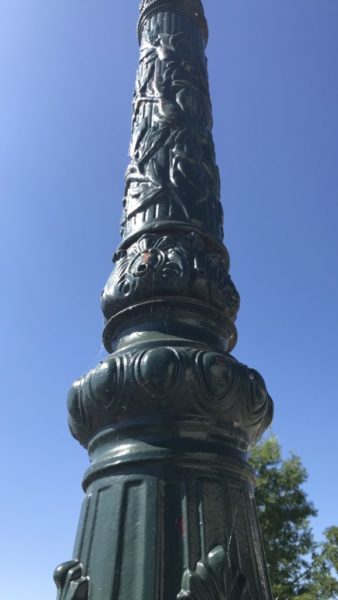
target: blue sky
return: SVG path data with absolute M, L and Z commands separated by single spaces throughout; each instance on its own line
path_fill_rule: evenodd
M 130 131 L 131 103 L 138 52 L 135 32 L 138 0 L 0 0 L 0 270 L 3 290 L 0 299 L 1 338 L 0 353 L 2 399 L 1 406 L 3 468 L 0 519 L 2 546 L 2 600 L 51 600 L 56 597 L 51 572 L 58 563 L 70 558 L 82 499 L 81 479 L 88 462 L 85 453 L 67 432 L 65 398 L 71 381 L 97 364 L 104 353 L 101 343 L 102 319 L 98 297 L 111 268 L 111 256 L 118 243 L 120 213 Z M 277 407 L 273 428 L 285 450 L 299 453 L 309 473 L 307 489 L 320 514 L 314 525 L 317 536 L 328 525 L 338 522 L 337 434 L 338 246 L 337 226 L 338 208 L 338 2 L 334 0 L 204 0 L 210 28 L 209 67 L 215 126 L 214 134 L 222 181 L 222 198 L 225 214 L 225 240 L 232 259 L 231 273 L 243 300 L 238 321 L 239 341 L 233 355 L 262 372 Z

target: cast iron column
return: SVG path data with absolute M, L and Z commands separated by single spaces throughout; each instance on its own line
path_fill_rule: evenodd
M 223 244 L 222 211 L 219 194 L 219 178 L 211 132 L 212 122 L 205 54 L 208 28 L 200 0 L 142 0 L 139 22 L 140 60 L 133 105 L 133 125 L 122 222 L 122 242 L 114 257 L 115 267 L 102 294 L 102 307 L 106 322 L 103 337 L 108 356 L 100 365 L 74 384 L 69 395 L 69 422 L 73 436 L 88 448 L 91 465 L 84 478 L 85 497 L 72 561 L 57 568 L 55 575 L 60 600 L 272 600 L 254 503 L 254 476 L 247 462 L 247 451 L 266 429 L 272 419 L 272 402 L 261 376 L 229 355 L 236 342 L 235 320 L 240 299 L 229 275 L 229 256 Z

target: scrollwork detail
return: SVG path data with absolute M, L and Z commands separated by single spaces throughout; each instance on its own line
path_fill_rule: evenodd
M 116 267 L 109 279 L 102 295 L 102 308 L 107 319 L 112 315 L 111 307 L 112 303 L 118 309 L 138 300 L 162 294 L 167 294 L 173 291 L 178 294 L 186 292 L 190 276 L 189 252 L 187 247 L 182 243 L 173 240 L 168 236 L 144 236 L 127 250 L 118 252 L 115 257 Z
M 235 321 L 239 307 L 239 295 L 228 272 L 227 254 L 209 250 L 205 242 L 197 234 L 192 233 L 181 236 L 175 235 L 158 236 L 149 234 L 143 236 L 126 250 L 121 250 L 117 252 L 114 258 L 116 266 L 108 280 L 101 298 L 102 309 L 107 320 L 123 308 L 152 297 L 184 296 L 210 303 L 223 313 L 231 322 Z

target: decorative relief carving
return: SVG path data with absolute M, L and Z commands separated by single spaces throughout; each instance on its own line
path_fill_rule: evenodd
M 133 125 L 130 152 L 131 161 L 127 170 L 122 233 L 126 235 L 142 229 L 144 225 L 170 221 L 190 223 L 220 238 L 223 234 L 222 224 L 223 216 L 220 200 L 219 172 L 216 165 L 214 147 L 211 133 L 212 121 L 205 56 L 193 46 L 191 40 L 184 32 L 171 34 L 156 29 L 143 32 L 139 67 L 134 98 Z
M 205 352 L 201 351 L 196 356 L 195 361 L 197 374 L 202 392 L 213 399 L 214 403 L 223 402 L 225 397 L 229 396 L 237 383 L 235 371 L 231 362 L 226 357 L 215 352 Z
M 182 588 L 180 592 L 177 596 L 177 600 L 228 600 L 226 593 L 225 571 L 226 561 L 226 552 L 223 546 L 218 546 L 208 553 L 206 560 L 202 560 L 197 563 L 195 571 L 186 570 L 182 579 Z
M 272 414 L 272 401 L 266 389 L 264 381 L 257 372 L 240 363 L 228 354 L 205 350 L 195 347 L 158 345 L 142 350 L 132 350 L 117 354 L 112 354 L 95 369 L 74 384 L 69 393 L 69 421 L 72 434 L 86 446 L 89 438 L 101 428 L 127 417 L 168 414 L 175 416 L 198 415 L 227 421 L 247 433 L 252 441 L 256 440 L 271 422 Z
M 154 297 L 175 295 L 189 297 L 211 303 L 231 321 L 235 321 L 239 307 L 239 295 L 228 272 L 227 256 L 207 247 L 199 235 L 191 234 L 158 236 L 149 234 L 143 236 L 126 250 L 119 251 L 115 256 L 116 267 L 109 278 L 102 295 L 102 308 L 107 321 L 120 310 L 142 300 Z
M 137 356 L 134 365 L 134 375 L 136 384 L 144 391 L 159 402 L 166 406 L 167 402 L 167 393 L 170 388 L 170 395 L 175 394 L 184 374 L 182 367 L 182 353 L 172 348 L 163 347 L 145 351 Z
M 77 560 L 73 560 L 62 564 L 54 571 L 54 578 L 58 592 L 57 600 L 89 600 L 89 578 L 84 575 L 82 564 Z
M 249 591 L 246 577 L 241 573 L 236 570 L 235 572 L 229 568 L 226 550 L 223 546 L 219 545 L 208 553 L 206 560 L 202 560 L 197 563 L 195 571 L 186 570 L 182 579 L 182 588 L 180 592 L 177 596 L 177 600 L 253 600 Z
M 156 11 L 176 10 L 187 15 L 198 23 L 202 29 L 206 39 L 208 36 L 208 28 L 201 0 L 141 0 L 140 7 L 140 17 L 138 25 L 139 36 L 141 39 L 141 33 L 145 20 L 151 16 Z

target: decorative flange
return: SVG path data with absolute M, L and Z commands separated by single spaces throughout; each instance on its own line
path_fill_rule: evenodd
M 83 378 L 74 383 L 70 391 L 68 400 L 70 429 L 74 437 L 87 447 L 89 439 L 100 429 L 123 419 L 154 415 L 167 415 L 181 417 L 186 415 L 203 416 L 228 422 L 247 434 L 252 444 L 270 424 L 272 417 L 272 401 L 266 389 L 263 378 L 255 371 L 238 362 L 229 354 L 208 350 L 202 346 L 165 345 L 152 343 L 150 347 L 126 350 L 111 355 Z
M 158 297 L 182 296 L 209 303 L 222 312 L 225 317 L 231 321 L 235 321 L 239 307 L 239 295 L 228 272 L 228 255 L 224 248 L 222 253 L 218 249 L 208 246 L 201 236 L 194 233 L 189 233 L 181 235 L 144 235 L 127 249 L 118 251 L 114 257 L 116 266 L 109 279 L 102 294 L 101 305 L 106 319 L 108 320 L 121 310 L 138 302 Z

